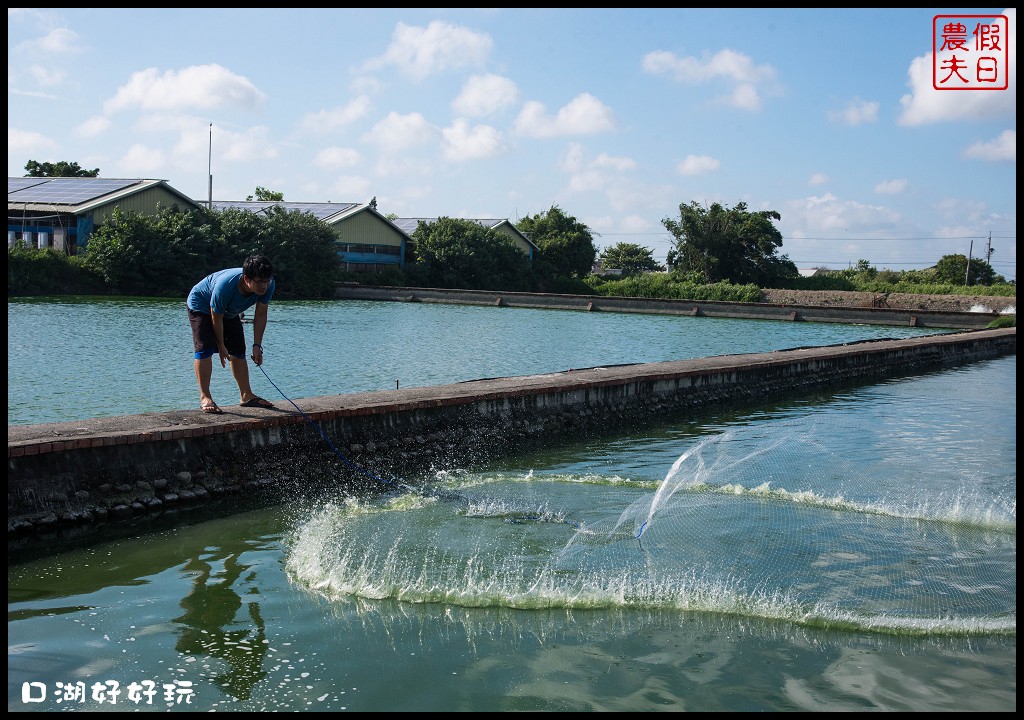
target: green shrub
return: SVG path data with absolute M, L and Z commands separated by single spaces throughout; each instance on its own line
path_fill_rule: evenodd
M 1006 314 L 1000 316 L 991 322 L 985 327 L 988 329 L 993 329 L 1015 327 L 1015 320 L 1016 318 L 1015 314 Z
M 761 290 L 755 285 L 736 285 L 725 281 L 711 284 L 701 284 L 679 279 L 674 273 L 646 273 L 623 279 L 607 280 L 590 276 L 586 281 L 598 295 L 660 299 L 678 299 L 708 301 L 739 302 L 760 302 Z
M 61 251 L 50 248 L 38 250 L 19 244 L 8 250 L 8 296 L 71 295 L 98 295 L 110 292 L 102 277 L 85 266 L 80 256 L 70 256 Z
M 943 283 L 932 269 L 907 271 L 875 270 L 871 267 L 864 269 L 851 269 L 829 272 L 809 277 L 800 277 L 779 284 L 778 289 L 821 291 L 857 291 L 861 292 L 946 295 L 972 295 L 1016 297 L 1016 286 L 1012 283 L 997 283 L 989 285 L 962 285 Z
M 590 295 L 594 295 L 595 291 L 587 279 L 574 278 L 569 278 L 562 276 L 557 276 L 543 280 L 543 285 L 542 292 L 560 294 Z

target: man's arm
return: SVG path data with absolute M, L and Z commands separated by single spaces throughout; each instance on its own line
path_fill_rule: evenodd
M 269 305 L 266 303 L 256 302 L 253 323 L 253 340 L 252 359 L 257 366 L 262 365 L 263 355 L 262 342 L 267 322 Z

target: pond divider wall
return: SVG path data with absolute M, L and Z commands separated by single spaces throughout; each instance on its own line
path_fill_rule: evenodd
M 545 293 L 477 291 L 479 290 L 368 286 L 353 284 L 339 284 L 335 292 L 335 299 L 351 299 L 472 305 L 577 311 L 682 315 L 704 317 L 786 321 L 801 321 L 961 329 L 982 329 L 1001 315 L 997 312 L 969 312 L 879 307 L 862 307 L 689 300 Z
M 300 399 L 272 410 L 223 405 L 224 415 L 206 415 L 195 409 L 8 428 L 8 549 L 41 545 L 51 550 L 108 526 L 128 525 L 161 516 L 175 521 L 188 513 L 215 504 L 229 512 L 251 507 L 250 501 L 348 495 L 423 487 L 436 470 L 474 467 L 529 448 L 608 431 L 628 432 L 645 423 L 697 419 L 730 405 L 755 404 L 818 391 L 933 371 L 1015 354 L 1015 328 L 947 333 L 900 340 L 883 340 L 676 361 L 579 369 L 543 375 L 485 379 L 447 385 Z

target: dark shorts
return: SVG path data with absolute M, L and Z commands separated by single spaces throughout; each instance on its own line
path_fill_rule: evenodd
M 190 326 L 191 325 L 196 359 L 208 358 L 218 353 L 218 346 L 210 313 L 203 313 L 188 309 Z M 223 321 L 224 339 L 226 348 L 232 357 L 245 358 L 245 341 L 242 321 L 240 316 L 231 318 L 224 316 Z

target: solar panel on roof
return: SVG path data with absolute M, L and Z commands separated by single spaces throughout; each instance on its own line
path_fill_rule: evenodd
M 323 220 L 353 207 L 355 203 L 318 203 L 284 202 L 236 201 L 223 201 L 213 203 L 216 210 L 232 209 L 245 210 L 253 212 L 260 212 L 270 207 L 279 206 L 289 212 L 312 213 L 316 218 Z
M 41 183 L 47 182 L 47 178 L 29 177 L 9 177 L 8 182 L 8 190 L 9 194 Z
M 434 222 L 439 218 L 399 218 L 391 221 L 407 234 L 412 234 L 417 228 L 419 223 L 422 222 L 429 224 Z M 497 219 L 474 219 L 466 218 L 467 221 L 473 222 L 486 228 L 492 228 L 503 222 L 503 220 Z
M 140 183 L 140 180 L 125 179 L 87 178 L 75 177 L 77 178 L 44 178 L 45 182 L 29 186 L 13 192 L 9 191 L 9 201 L 33 203 L 78 205 L 117 191 Z
M 412 234 L 417 228 L 420 222 L 423 222 L 429 224 L 438 219 L 436 218 L 398 218 L 391 221 L 406 234 Z

